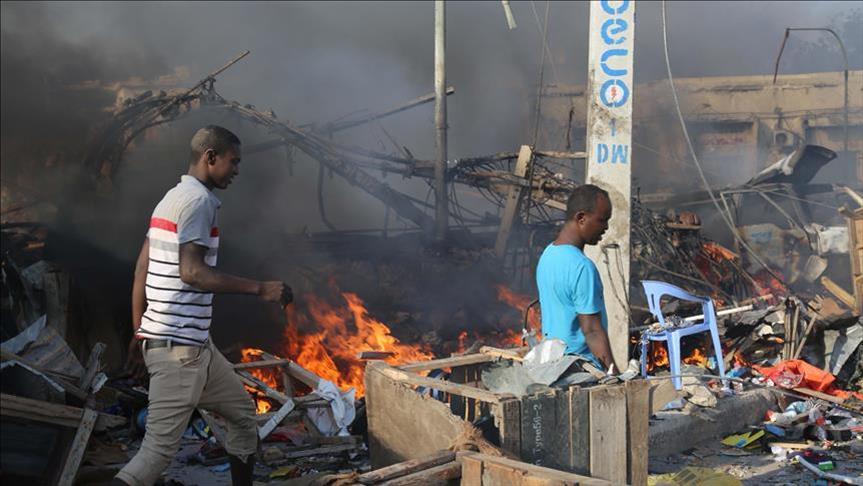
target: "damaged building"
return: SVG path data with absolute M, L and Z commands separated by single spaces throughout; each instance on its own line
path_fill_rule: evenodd
M 178 226 L 152 210 L 188 167 L 189 140 L 202 126 L 222 125 L 242 139 L 232 190 L 212 191 L 225 205 L 205 231 L 220 249 L 218 271 L 253 278 L 260 296 L 265 282 L 286 285 L 278 299 L 219 294 L 209 302 L 205 345 L 226 358 L 228 375 L 254 409 L 255 459 L 237 459 L 235 416 L 188 403 L 178 448 L 157 484 L 475 485 L 646 484 L 863 484 L 863 78 L 858 11 L 838 5 L 835 18 L 804 2 L 745 35 L 782 42 L 777 58 L 723 57 L 723 63 L 677 67 L 674 53 L 712 48 L 705 38 L 686 45 L 666 11 L 742 21 L 767 14 L 721 2 L 694 4 L 631 2 L 438 2 L 346 5 L 283 2 L 261 5 L 176 5 L 175 18 L 255 19 L 247 40 L 225 47 L 199 25 L 189 31 L 219 46 L 198 60 L 199 47 L 163 52 L 177 25 L 159 27 L 166 38 L 146 40 L 119 2 L 99 14 L 85 6 L 3 3 L 3 22 L 2 373 L 0 479 L 11 484 L 117 484 L 153 429 L 155 365 L 134 361 L 134 350 L 175 349 L 190 344 L 184 335 L 162 339 L 133 330 L 136 259 L 151 228 L 177 233 Z M 571 194 L 598 185 L 613 212 L 598 240 L 575 246 L 592 262 L 604 307 L 597 314 L 608 350 L 583 336 L 583 353 L 553 331 L 536 271 L 544 253 L 585 210 L 570 210 Z M 88 44 L 81 28 L 103 15 L 130 29 L 127 35 L 94 31 L 118 45 Z M 180 249 L 175 263 L 156 260 L 160 272 L 175 264 L 181 292 L 209 293 L 187 282 Z M 778 23 L 804 12 L 830 27 L 788 28 Z M 165 7 L 138 10 L 141 26 L 162 25 Z M 287 18 L 287 48 L 261 25 Z M 579 28 L 565 31 L 551 22 L 558 11 L 579 19 Z M 830 41 L 794 45 L 798 31 L 816 31 Z M 160 302 L 150 280 L 144 302 Z M 589 323 L 577 311 L 572 335 Z M 62 28 L 49 18 L 60 14 L 71 20 Z

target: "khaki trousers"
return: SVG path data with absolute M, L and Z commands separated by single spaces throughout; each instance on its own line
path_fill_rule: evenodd
M 225 451 L 244 460 L 256 452 L 258 438 L 255 418 L 256 408 L 251 397 L 245 390 L 239 378 L 226 358 L 209 342 L 202 346 L 171 346 L 144 350 L 144 360 L 150 376 L 149 403 L 145 436 L 140 449 L 131 461 L 117 474 L 117 478 L 133 486 L 148 486 L 153 484 L 170 463 L 178 450 L 183 433 L 194 410 L 198 407 L 215 412 L 224 417 L 227 423 Z

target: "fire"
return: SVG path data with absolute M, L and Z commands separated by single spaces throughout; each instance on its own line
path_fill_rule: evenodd
M 707 368 L 708 364 L 708 357 L 700 347 L 696 347 L 689 356 L 683 358 L 683 364 L 695 365 Z
M 278 389 L 278 382 L 275 374 L 273 370 L 268 368 L 264 368 L 256 369 L 254 368 L 249 370 L 250 374 L 259 379 L 271 388 Z M 249 362 L 261 360 L 264 351 L 259 349 L 251 348 L 245 348 L 241 350 L 242 354 L 241 362 Z M 267 412 L 271 409 L 272 405 L 269 401 L 261 397 L 255 397 L 257 413 L 262 414 Z M 247 391 L 257 395 L 258 391 L 253 388 L 246 386 Z
M 647 371 L 652 372 L 661 367 L 666 367 L 670 365 L 669 354 L 665 343 L 655 342 L 651 342 L 648 348 Z M 694 365 L 708 368 L 709 362 L 708 356 L 701 347 L 694 347 L 690 354 L 682 359 L 682 364 Z
M 521 294 L 514 292 L 502 284 L 496 284 L 498 300 L 507 304 L 516 309 L 523 315 L 525 311 L 535 299 L 526 295 Z M 536 310 L 537 308 L 535 305 L 528 317 L 528 322 L 529 328 L 538 330 L 542 327 L 539 314 Z M 516 334 L 518 339 L 513 343 L 519 346 L 521 345 L 521 336 Z
M 468 333 L 465 329 L 459 333 L 457 340 L 457 352 L 462 352 L 466 350 L 466 345 L 468 337 Z
M 355 388 L 358 396 L 364 395 L 364 362 L 357 358 L 357 353 L 364 351 L 387 351 L 395 353 L 385 361 L 393 364 L 432 359 L 434 355 L 426 345 L 402 343 L 392 335 L 389 327 L 370 316 L 363 302 L 355 293 L 343 292 L 344 305 L 332 305 L 314 295 L 303 296 L 303 312 L 291 305 L 286 313 L 288 323 L 284 331 L 285 351 L 288 356 L 310 371 L 344 389 Z M 307 332 L 300 329 L 314 329 L 314 332 Z
M 651 342 L 648 348 L 647 371 L 651 372 L 660 367 L 669 365 L 669 358 L 667 348 L 664 343 Z

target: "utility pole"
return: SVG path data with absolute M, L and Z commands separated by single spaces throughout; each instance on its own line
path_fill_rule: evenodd
M 600 245 L 587 247 L 587 254 L 596 264 L 602 280 L 608 323 L 608 334 L 615 362 L 622 367 L 627 366 L 630 314 L 628 298 L 630 275 L 631 175 L 631 144 L 633 92 L 633 60 L 635 25 L 635 1 L 624 0 L 617 2 L 604 1 L 590 1 L 589 59 L 588 64 L 587 183 L 595 184 L 609 192 L 613 208 L 613 215 L 605 236 Z
M 435 108 L 435 124 L 436 136 L 435 141 L 436 153 L 434 174 L 435 178 L 435 195 L 436 199 L 434 237 L 436 243 L 443 244 L 446 238 L 448 223 L 448 201 L 446 183 L 447 159 L 447 110 L 445 48 L 445 0 L 435 0 L 434 7 L 434 27 L 435 31 L 434 58 L 435 72 L 434 76 Z

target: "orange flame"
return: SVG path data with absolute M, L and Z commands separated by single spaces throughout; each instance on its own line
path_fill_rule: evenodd
M 670 366 L 669 354 L 665 343 L 655 342 L 651 342 L 648 348 L 647 371 L 652 372 L 661 367 Z M 708 368 L 709 362 L 709 357 L 701 347 L 695 347 L 690 354 L 682 359 L 682 364 L 694 365 Z
M 248 370 L 252 375 L 260 380 L 272 389 L 278 389 L 278 382 L 275 372 L 269 368 L 253 368 Z M 272 405 L 268 400 L 260 396 L 257 390 L 249 386 L 245 386 L 247 390 L 255 396 L 257 414 L 262 414 L 267 412 L 271 409 Z M 255 361 L 262 359 L 263 351 L 259 349 L 251 348 L 245 348 L 241 350 L 242 354 L 241 362 L 245 363 Z
M 425 344 L 404 344 L 392 335 L 389 327 L 370 316 L 363 302 L 356 294 L 346 292 L 340 293 L 346 304 L 342 306 L 334 306 L 313 295 L 303 296 L 305 312 L 301 312 L 291 305 L 286 313 L 288 324 L 284 332 L 286 354 L 308 370 L 344 389 L 355 388 L 358 396 L 364 396 L 364 362 L 356 358 L 360 351 L 387 351 L 395 354 L 385 360 L 393 364 L 432 359 L 433 355 Z M 316 329 L 316 332 L 304 332 L 299 329 Z
M 514 292 L 502 284 L 496 284 L 498 300 L 518 310 L 522 316 L 525 311 L 535 299 L 526 295 Z M 539 330 L 541 327 L 540 317 L 535 306 L 528 316 L 528 321 L 529 329 Z M 521 343 L 521 336 L 515 333 L 516 337 L 514 344 L 520 347 Z

